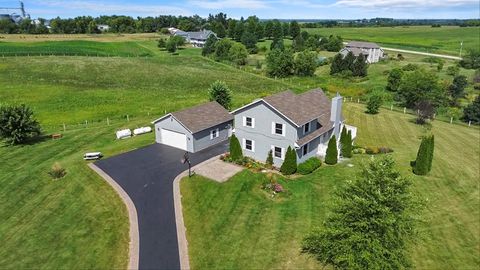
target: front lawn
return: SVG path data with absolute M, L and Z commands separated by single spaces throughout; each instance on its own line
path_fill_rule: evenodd
M 228 268 L 243 269 L 289 268 L 293 269 L 320 268 L 314 259 L 300 253 L 301 240 L 311 228 L 321 225 L 333 190 L 357 172 L 362 162 L 368 159 L 368 155 L 355 155 L 351 161 L 353 168 L 344 163 L 333 166 L 323 166 L 313 174 L 294 180 L 280 181 L 292 195 L 271 200 L 260 187 L 265 176 L 247 171 L 239 173 L 226 183 L 220 184 L 198 176 L 192 179 L 182 181 L 183 206 L 192 269 Z M 345 115 L 348 123 L 359 128 L 357 143 L 366 146 L 387 146 L 395 149 L 393 155 L 401 172 L 414 179 L 416 192 L 424 198 L 429 199 L 425 215 L 426 223 L 420 228 L 422 235 L 418 245 L 410 251 L 416 268 L 425 269 L 475 269 L 479 267 L 480 221 L 479 177 L 480 161 L 480 134 L 478 128 L 470 128 L 439 122 L 433 124 L 436 150 L 432 172 L 426 177 L 415 176 L 410 172 L 409 161 L 415 158 L 423 129 L 410 121 L 412 116 L 384 110 L 378 115 L 366 115 L 363 106 L 355 104 L 346 104 Z

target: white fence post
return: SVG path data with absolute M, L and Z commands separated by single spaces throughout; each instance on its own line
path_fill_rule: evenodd
M 436 113 L 433 114 L 433 119 L 437 118 L 436 117 Z
M 358 104 L 360 101 L 358 97 L 357 102 Z
M 65 133 L 66 130 L 66 126 L 64 122 L 63 124 L 63 130 Z
M 453 122 L 453 117 L 451 117 L 450 122 L 451 125 Z
M 127 122 L 129 122 L 129 115 L 127 115 Z
M 108 127 L 110 123 L 109 121 L 109 118 L 107 116 L 107 123 Z
M 405 106 L 403 112 L 405 115 L 406 111 L 406 107 Z
M 85 120 L 85 126 L 88 127 L 88 120 Z
M 468 125 L 470 128 L 471 124 L 471 121 L 469 121 Z
M 390 107 L 391 112 L 393 109 L 393 103 Z

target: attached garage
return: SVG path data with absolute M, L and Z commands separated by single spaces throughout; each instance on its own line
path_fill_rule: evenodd
M 170 113 L 152 122 L 155 126 L 156 142 L 184 150 L 190 152 L 196 152 L 226 140 L 230 137 L 233 124 L 233 116 L 217 102 L 210 102 L 205 104 L 200 105 L 180 111 Z

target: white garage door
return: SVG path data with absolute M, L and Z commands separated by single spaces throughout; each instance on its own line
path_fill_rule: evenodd
M 170 146 L 185 150 L 187 150 L 187 141 L 186 136 L 185 134 L 169 130 L 163 129 L 161 129 L 161 137 L 162 143 Z

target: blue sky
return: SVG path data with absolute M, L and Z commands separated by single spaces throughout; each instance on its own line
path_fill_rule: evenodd
M 242 16 L 246 17 L 254 14 L 263 19 L 273 18 L 292 19 L 308 18 L 319 19 L 351 19 L 381 17 L 404 18 L 480 18 L 479 0 L 179 0 L 175 1 L 159 0 L 142 0 L 138 1 L 108 0 L 24 0 L 26 10 L 34 18 L 39 17 L 50 18 L 58 16 L 63 17 L 72 17 L 82 15 L 89 15 L 93 16 L 118 14 L 136 16 L 152 16 L 169 14 L 174 15 L 190 15 L 197 14 L 201 16 L 206 16 L 210 13 L 226 12 L 229 17 L 239 18 Z M 18 1 L 0 0 L 0 7 L 7 6 L 18 6 Z

